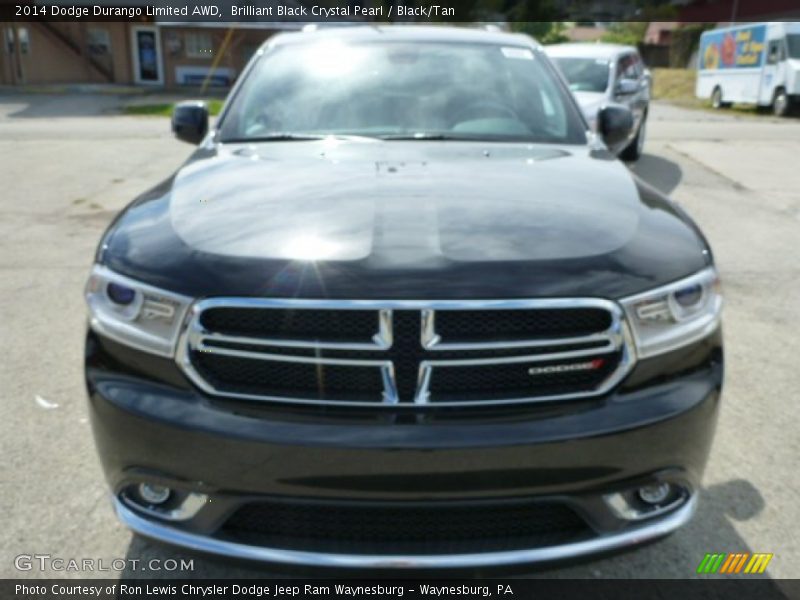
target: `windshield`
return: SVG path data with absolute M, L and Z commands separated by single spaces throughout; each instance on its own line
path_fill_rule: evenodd
M 786 40 L 787 38 L 787 46 L 788 54 L 789 58 L 796 59 L 800 59 L 800 34 L 788 34 Z
M 609 61 L 604 59 L 553 57 L 554 61 L 567 80 L 572 91 L 603 92 L 609 87 Z
M 327 40 L 323 42 L 281 45 L 267 52 L 254 67 L 233 100 L 220 128 L 222 142 L 277 139 L 313 139 L 312 135 L 356 135 L 395 139 L 468 139 L 582 144 L 586 141 L 583 122 L 544 56 L 527 48 L 485 44 L 374 42 L 352 44 Z

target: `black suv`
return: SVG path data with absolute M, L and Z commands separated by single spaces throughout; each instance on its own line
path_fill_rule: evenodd
M 137 199 L 116 218 L 101 241 L 86 292 L 91 317 L 86 347 L 86 376 L 96 443 L 120 519 L 136 532 L 173 544 L 229 556 L 310 566 L 454 568 L 548 561 L 622 548 L 668 534 L 690 520 L 717 419 L 723 368 L 718 280 L 707 241 L 683 210 L 630 173 L 612 152 L 627 141 L 632 122 L 628 108 L 603 106 L 593 135 L 563 80 L 533 39 L 462 28 L 359 27 L 282 35 L 269 40 L 242 74 L 212 130 L 202 103 L 178 105 L 172 121 L 177 136 L 200 146 L 174 175 Z

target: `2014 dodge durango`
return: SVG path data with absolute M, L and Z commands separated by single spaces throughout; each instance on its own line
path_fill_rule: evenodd
M 619 549 L 667 535 L 688 521 L 694 511 L 719 407 L 723 368 L 719 282 L 708 243 L 684 210 L 632 174 L 614 155 L 633 137 L 630 110 L 610 103 L 599 112 L 597 134 L 591 132 L 565 82 L 532 39 L 519 35 L 454 28 L 356 27 L 287 34 L 269 39 L 241 74 L 213 128 L 203 103 L 182 103 L 172 118 L 176 136 L 199 145 L 181 169 L 123 209 L 101 240 L 86 291 L 90 315 L 84 363 L 94 435 L 117 514 L 135 532 L 179 546 L 233 557 L 308 566 L 450 568 L 536 563 Z

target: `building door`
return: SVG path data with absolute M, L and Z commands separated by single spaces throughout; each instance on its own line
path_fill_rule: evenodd
M 135 26 L 131 31 L 133 39 L 132 43 L 134 78 L 135 83 L 158 85 L 163 84 L 163 66 L 159 31 L 156 27 L 144 26 Z

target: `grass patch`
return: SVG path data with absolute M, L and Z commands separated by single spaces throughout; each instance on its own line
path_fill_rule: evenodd
M 652 95 L 653 99 L 666 101 L 687 108 L 705 109 L 713 111 L 710 100 L 700 99 L 695 96 L 695 87 L 697 74 L 695 70 L 689 69 L 661 68 L 653 68 L 653 82 Z M 735 104 L 729 109 L 739 114 L 757 115 L 767 111 L 761 111 L 754 105 L 742 104 Z
M 687 69 L 654 68 L 653 73 L 653 84 L 652 95 L 654 99 L 668 101 L 683 106 L 698 108 L 710 106 L 709 102 L 695 97 L 696 71 Z
M 143 116 L 171 117 L 174 107 L 174 103 L 156 103 L 154 104 L 137 104 L 125 106 L 123 112 L 128 115 Z M 209 109 L 209 113 L 212 117 L 218 115 L 223 105 L 223 101 L 218 99 L 206 100 Z

